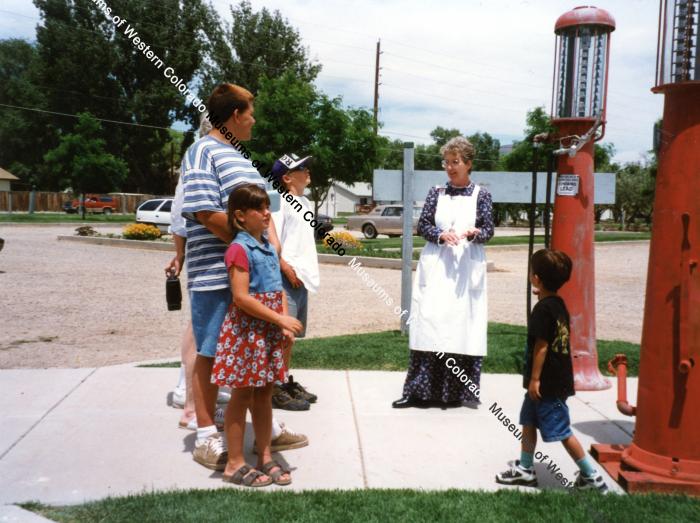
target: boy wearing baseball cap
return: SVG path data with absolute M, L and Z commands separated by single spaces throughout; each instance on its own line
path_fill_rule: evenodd
M 293 200 L 286 196 L 287 203 L 282 203 L 280 210 L 272 214 L 281 245 L 280 260 L 284 290 L 287 296 L 289 314 L 298 319 L 302 323 L 304 331 L 297 337 L 304 337 L 307 320 L 308 293 L 317 293 L 320 281 L 318 261 L 313 228 L 302 217 L 311 208 L 310 201 L 302 194 L 311 181 L 309 166 L 312 156 L 301 158 L 294 154 L 285 154 L 273 163 L 270 178 L 273 182 L 284 186 Z M 290 410 L 308 410 L 311 404 L 317 400 L 317 396 L 310 393 L 289 375 L 289 382 L 279 387 L 275 387 L 272 400 L 275 407 Z M 290 368 L 291 345 L 285 356 L 287 368 Z

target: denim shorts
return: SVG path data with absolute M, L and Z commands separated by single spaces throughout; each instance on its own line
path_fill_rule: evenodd
M 282 278 L 284 291 L 287 297 L 288 305 L 288 314 L 296 318 L 302 323 L 303 329 L 301 333 L 295 336 L 297 338 L 302 338 L 305 336 L 305 332 L 307 320 L 308 291 L 303 285 L 295 289 L 283 274 Z
M 544 442 L 550 442 L 561 441 L 573 435 L 570 426 L 569 410 L 566 404 L 566 400 L 562 400 L 557 398 L 543 398 L 538 401 L 533 401 L 526 392 L 521 410 L 519 423 L 524 426 L 534 426 L 538 428 Z
M 231 291 L 229 288 L 209 291 L 190 291 L 190 298 L 193 332 L 197 348 L 197 353 L 202 356 L 210 358 L 215 358 L 220 330 L 232 299 Z

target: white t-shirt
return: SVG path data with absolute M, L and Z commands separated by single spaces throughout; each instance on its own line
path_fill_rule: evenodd
M 302 196 L 294 196 L 304 207 L 303 212 L 297 212 L 292 205 L 283 202 L 279 211 L 271 213 L 281 245 L 281 257 L 294 268 L 297 276 L 303 283 L 308 292 L 316 293 L 319 287 L 320 279 L 317 254 L 314 236 L 314 229 L 303 218 L 304 213 L 310 208 L 309 200 Z
M 184 184 L 181 175 L 176 189 L 174 199 L 171 208 L 171 224 L 169 228 L 169 233 L 175 235 L 186 238 L 187 236 L 186 222 L 181 213 L 184 200 Z

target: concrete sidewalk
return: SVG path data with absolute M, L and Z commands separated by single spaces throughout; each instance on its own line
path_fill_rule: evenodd
M 199 488 L 236 488 L 222 482 L 219 475 L 196 464 L 191 457 L 195 433 L 177 428 L 180 411 L 167 406 L 167 396 L 176 382 L 179 370 L 174 368 L 140 368 L 132 364 L 92 369 L 0 370 L 0 406 L 6 417 L 0 436 L 0 505 L 35 500 L 49 504 L 68 504 L 153 490 Z M 296 370 L 294 377 L 321 398 L 308 412 L 275 411 L 275 415 L 295 430 L 309 435 L 310 446 L 280 454 L 293 469 L 293 489 L 416 488 L 427 489 L 498 489 L 493 477 L 511 459 L 519 456 L 519 442 L 489 409 L 495 401 L 515 424 L 523 395 L 520 375 L 483 375 L 481 408 L 392 410 L 391 401 L 400 397 L 404 372 Z M 569 401 L 574 430 L 587 450 L 593 442 L 630 443 L 633 421 L 616 412 L 614 388 L 603 392 L 579 393 Z M 551 458 L 571 482 L 577 469 L 560 444 L 540 444 L 537 448 L 552 457 L 536 466 L 541 488 L 564 488 L 545 467 Z M 256 459 L 250 452 L 253 438 L 250 423 L 245 442 L 249 464 Z M 636 401 L 637 379 L 629 379 L 630 402 Z M 613 491 L 622 491 L 608 478 Z

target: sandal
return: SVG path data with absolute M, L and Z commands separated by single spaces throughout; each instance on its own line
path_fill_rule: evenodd
M 255 479 L 268 474 L 264 474 L 257 470 L 247 465 L 243 465 L 232 475 L 223 475 L 223 480 L 226 482 L 230 482 L 237 485 L 241 485 L 255 488 L 256 487 L 262 487 L 267 486 L 273 483 L 273 479 L 269 476 L 268 481 L 255 483 Z
M 277 485 L 283 486 L 288 485 L 292 483 L 291 477 L 287 480 L 280 480 L 279 478 L 284 474 L 289 474 L 290 470 L 286 470 L 274 460 L 272 460 L 262 466 L 262 469 L 265 474 L 271 477 L 272 481 Z M 274 472 L 270 471 L 275 468 L 279 469 Z

